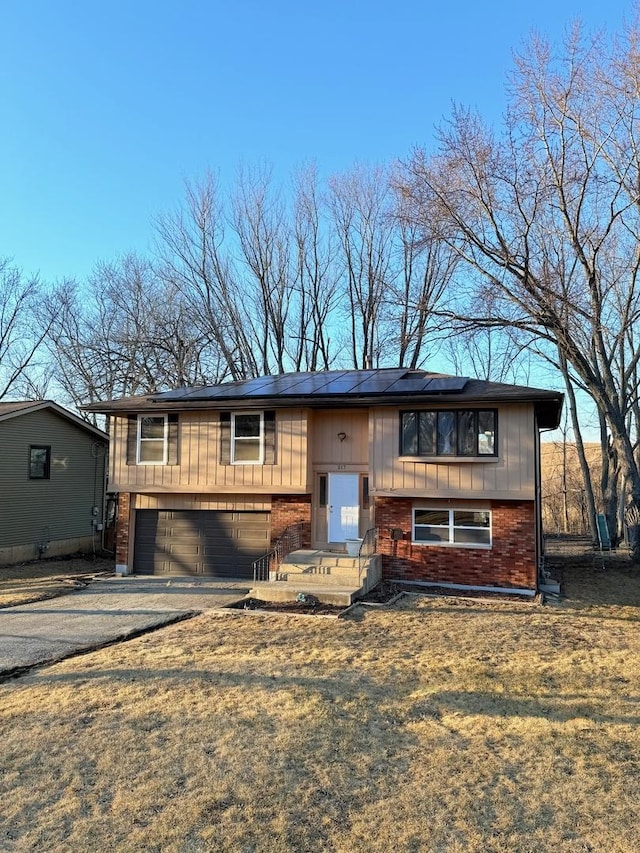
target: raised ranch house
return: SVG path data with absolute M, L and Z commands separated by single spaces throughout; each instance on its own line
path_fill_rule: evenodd
M 254 562 L 293 530 L 297 531 L 293 546 L 304 550 L 296 568 L 300 590 L 304 573 L 339 574 L 322 555 L 326 552 L 343 552 L 349 540 L 363 540 L 368 554 L 376 552 L 385 579 L 535 590 L 541 554 L 539 448 L 540 430 L 557 427 L 563 401 L 561 393 L 398 368 L 285 374 L 93 404 L 89 409 L 110 415 L 110 490 L 118 492 L 117 566 L 120 573 L 197 574 L 241 578 L 288 577 L 272 554 L 268 560 L 269 573 L 255 574 Z M 311 551 L 321 556 L 312 567 Z
M 2 451 L 0 462 L 0 564 L 10 564 L 45 556 L 68 555 L 79 551 L 88 552 L 101 546 L 104 508 L 105 478 L 108 438 L 106 434 L 52 401 L 0 402 L 0 444 Z

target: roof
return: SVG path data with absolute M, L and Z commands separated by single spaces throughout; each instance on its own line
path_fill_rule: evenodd
M 98 439 L 107 442 L 109 437 L 105 432 L 95 427 L 73 413 L 52 401 L 42 400 L 38 401 L 4 401 L 0 402 L 0 422 L 8 420 L 28 414 L 47 409 L 66 419 L 78 427 L 87 431 L 94 435 Z
M 432 403 L 457 405 L 471 403 L 489 405 L 504 402 L 531 402 L 535 405 L 540 427 L 553 428 L 558 426 L 564 396 L 559 392 L 403 368 L 382 368 L 369 370 L 348 370 L 278 374 L 195 388 L 182 388 L 166 392 L 89 404 L 81 408 L 89 411 L 109 414 L 196 409 L 224 409 L 233 405 L 251 408 L 305 406 L 313 408 L 364 407 L 375 405 L 424 406 Z

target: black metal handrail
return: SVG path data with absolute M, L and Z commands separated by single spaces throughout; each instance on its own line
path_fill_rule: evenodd
M 293 551 L 300 549 L 302 542 L 302 536 L 304 525 L 302 521 L 287 527 L 280 538 L 277 541 L 273 549 L 260 557 L 253 562 L 253 582 L 269 580 L 269 576 L 270 572 L 277 572 L 282 562 L 287 555 Z

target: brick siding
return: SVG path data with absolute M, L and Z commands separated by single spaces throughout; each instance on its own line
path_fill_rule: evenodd
M 281 537 L 286 527 L 299 522 L 303 522 L 302 547 L 311 548 L 311 495 L 273 495 L 272 499 L 271 514 L 271 538 L 272 546 Z
M 537 585 L 535 514 L 533 501 L 491 501 L 493 541 L 491 550 L 480 549 L 413 545 L 411 539 L 413 506 L 417 505 L 414 499 L 392 498 L 375 498 L 375 518 L 379 533 L 379 549 L 383 556 L 383 578 L 451 583 L 479 586 L 513 587 L 535 589 Z M 404 538 L 395 542 L 391 537 L 391 528 L 401 528 Z M 467 506 L 473 507 L 473 500 Z

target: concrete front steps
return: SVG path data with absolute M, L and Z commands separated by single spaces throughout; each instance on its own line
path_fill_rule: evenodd
M 272 601 L 294 601 L 301 594 L 313 596 L 323 603 L 348 606 L 380 582 L 381 576 L 381 555 L 374 555 L 370 557 L 352 557 L 340 552 L 329 552 L 313 550 L 299 550 L 289 554 L 281 564 L 275 580 L 256 583 L 249 593 L 251 597 Z

